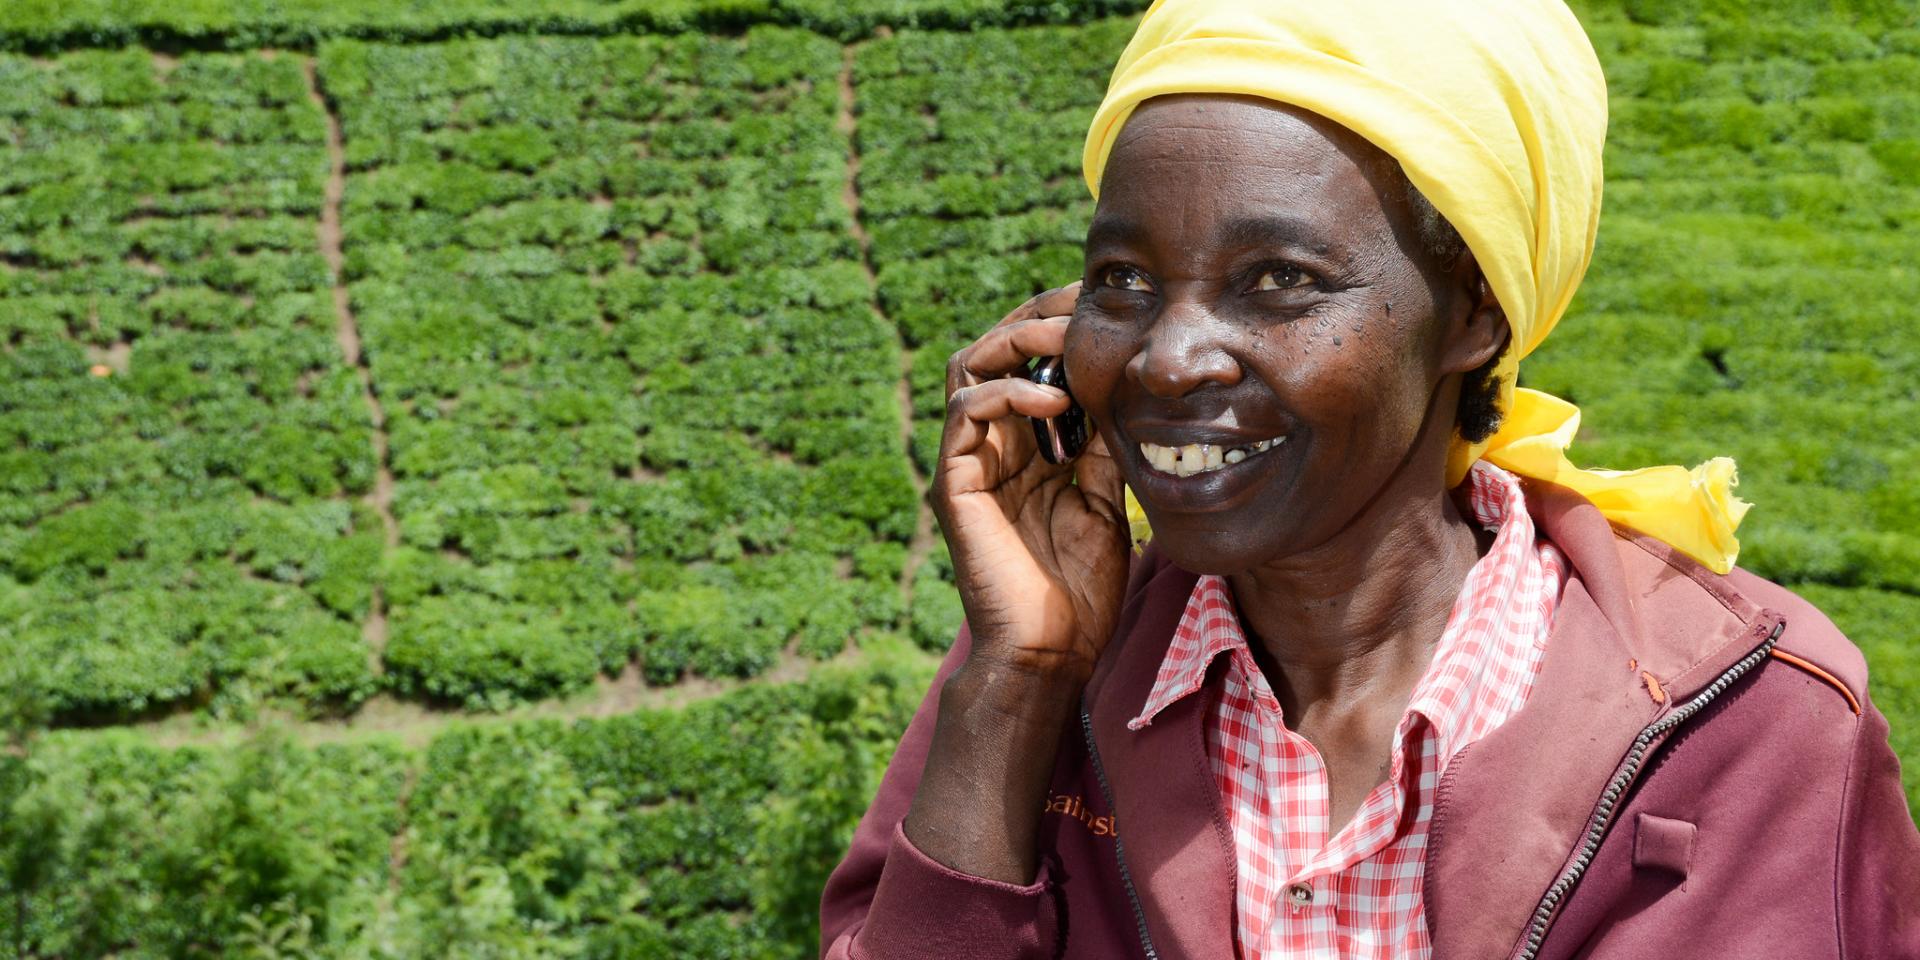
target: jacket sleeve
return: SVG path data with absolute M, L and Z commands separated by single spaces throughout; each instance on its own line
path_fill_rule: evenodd
M 1034 883 L 1024 887 L 958 872 L 926 856 L 907 839 L 900 827 L 920 781 L 933 733 L 941 687 L 967 656 L 971 643 L 970 629 L 964 623 L 927 694 L 897 746 L 875 798 L 856 829 L 849 852 L 826 881 L 821 903 L 821 947 L 824 960 L 939 960 L 967 958 L 1041 958 L 1051 955 L 1055 918 L 1048 865 L 1042 857 Z
M 1889 745 L 1887 720 L 1870 701 L 1863 696 L 1844 798 L 1838 842 L 1836 889 L 1841 955 L 1846 958 L 1920 959 L 1920 840 L 1902 784 L 1899 761 Z

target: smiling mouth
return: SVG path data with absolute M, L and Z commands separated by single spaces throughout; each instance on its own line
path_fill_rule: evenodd
M 1189 444 L 1177 447 L 1141 442 L 1139 448 L 1143 458 L 1152 469 L 1161 473 L 1182 477 L 1217 471 L 1260 455 L 1284 443 L 1287 438 L 1283 436 L 1232 447 L 1215 444 Z

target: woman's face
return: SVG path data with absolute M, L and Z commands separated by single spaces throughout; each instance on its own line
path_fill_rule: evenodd
M 1460 377 L 1493 354 L 1466 284 L 1478 277 L 1469 265 L 1439 264 L 1423 250 L 1397 164 L 1357 134 L 1306 111 L 1255 98 L 1191 95 L 1150 99 L 1132 114 L 1113 146 L 1088 238 L 1083 290 L 1066 338 L 1067 373 L 1073 394 L 1094 420 L 1148 514 L 1155 540 L 1177 565 L 1198 573 L 1232 574 L 1324 544 L 1397 498 L 1432 497 L 1442 488 L 1446 445 L 1452 436 Z

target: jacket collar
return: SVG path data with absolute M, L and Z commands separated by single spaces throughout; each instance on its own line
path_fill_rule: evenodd
M 1150 576 L 1134 618 L 1123 616 L 1118 633 L 1086 687 L 1092 733 L 1109 785 L 1127 864 L 1149 930 L 1162 957 L 1235 957 L 1232 940 L 1235 867 L 1231 834 L 1205 752 L 1202 719 L 1211 701 L 1211 684 L 1202 691 L 1210 695 L 1184 697 L 1166 707 L 1152 724 L 1133 732 L 1125 726 L 1145 703 L 1197 575 L 1166 563 L 1152 546 L 1135 563 L 1160 565 Z
M 1453 758 L 1435 804 L 1423 897 L 1437 957 L 1495 957 L 1510 954 L 1539 898 L 1566 864 L 1609 777 L 1642 729 L 1691 696 L 1763 641 L 1779 617 L 1749 600 L 1726 581 L 1659 541 L 1612 528 L 1595 506 L 1568 488 L 1528 480 L 1526 502 L 1539 530 L 1565 552 L 1571 569 L 1536 684 L 1525 706 L 1500 727 Z M 1146 700 L 1197 575 L 1173 566 L 1151 548 L 1140 558 L 1146 586 L 1122 614 L 1117 635 L 1086 688 L 1092 732 L 1113 797 L 1128 865 L 1149 929 L 1162 956 L 1232 957 L 1234 861 L 1231 832 L 1206 760 L 1203 723 L 1211 697 L 1185 696 L 1137 732 L 1125 727 Z

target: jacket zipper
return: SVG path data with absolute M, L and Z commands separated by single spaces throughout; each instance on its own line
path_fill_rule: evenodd
M 1768 656 L 1776 644 L 1786 624 L 1777 623 L 1765 641 L 1724 672 L 1691 700 L 1643 729 L 1602 794 L 1577 852 L 1537 905 L 1521 948 L 1514 956 L 1514 960 L 1535 960 L 1561 905 L 1583 877 L 1610 826 L 1620 798 L 1638 776 L 1653 742 L 1699 713 L 1724 690 Z M 1125 860 L 1123 840 L 1116 834 L 1115 845 L 1119 871 L 1135 917 L 1138 933 L 1147 960 L 1158 960 L 1143 910 Z M 1094 741 L 1091 719 L 1083 695 L 1080 716 L 1085 741 L 1108 809 L 1117 815 L 1117 808 Z
M 1128 869 L 1124 854 L 1124 843 L 1116 830 L 1115 837 L 1116 857 L 1120 874 L 1136 920 L 1138 934 L 1148 960 L 1160 960 L 1152 943 L 1144 912 Z M 1104 798 L 1110 813 L 1117 817 L 1113 796 L 1096 748 L 1091 721 L 1083 692 L 1080 715 L 1081 723 L 1085 739 Z
M 1619 801 L 1637 777 L 1654 742 L 1698 713 L 1729 686 L 1768 656 L 1784 630 L 1784 621 L 1775 625 L 1765 641 L 1729 668 L 1698 694 L 1663 718 L 1645 727 L 1636 738 L 1625 759 L 1607 785 L 1589 821 L 1588 828 L 1576 853 L 1537 905 L 1520 949 L 1513 956 L 1514 960 L 1535 960 L 1550 928 L 1566 898 L 1579 883 L 1597 852 L 1618 808 Z

